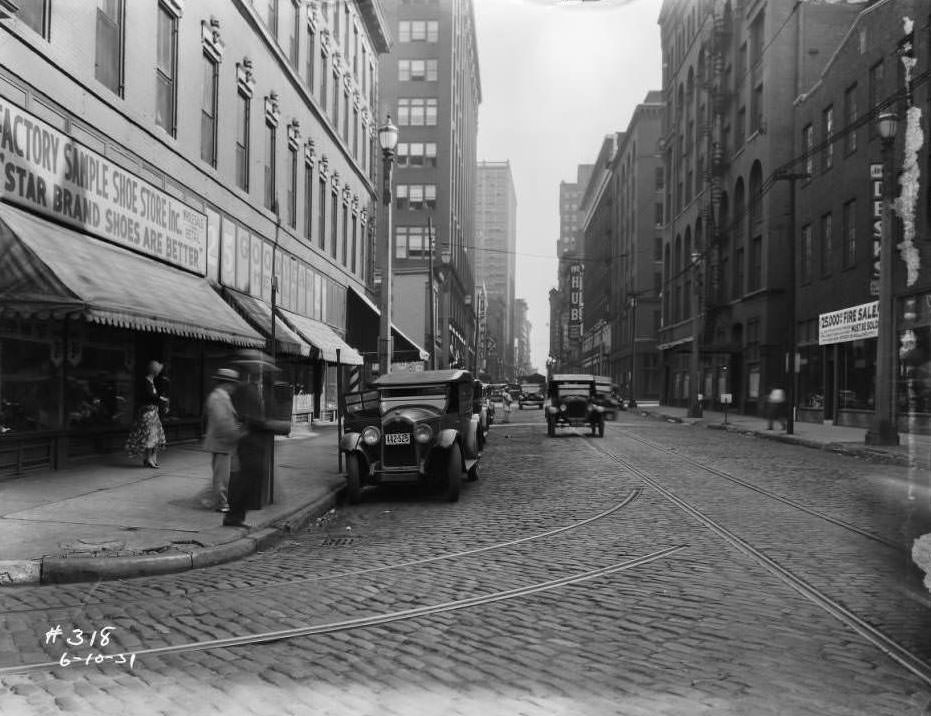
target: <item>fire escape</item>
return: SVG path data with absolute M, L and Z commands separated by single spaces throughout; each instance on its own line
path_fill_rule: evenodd
M 712 32 L 708 48 L 709 59 L 705 63 L 700 81 L 707 97 L 710 97 L 710 111 L 706 111 L 701 120 L 702 143 L 708 150 L 702 177 L 705 189 L 702 208 L 702 217 L 707 247 L 705 258 L 706 268 L 703 289 L 704 314 L 703 319 L 702 344 L 713 351 L 718 325 L 725 322 L 730 309 L 725 292 L 726 279 L 722 274 L 722 245 L 726 228 L 720 225 L 721 212 L 722 184 L 728 165 L 723 128 L 731 99 L 725 78 L 725 63 L 731 40 L 731 18 L 719 4 L 712 11 Z

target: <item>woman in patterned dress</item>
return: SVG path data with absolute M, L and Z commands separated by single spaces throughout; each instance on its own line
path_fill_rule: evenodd
M 143 457 L 142 464 L 147 467 L 158 468 L 157 455 L 159 449 L 165 447 L 165 434 L 159 415 L 159 408 L 166 399 L 161 395 L 156 380 L 163 368 L 163 364 L 153 359 L 148 365 L 146 374 L 140 383 L 139 406 L 136 420 L 126 444 L 126 450 L 131 458 Z

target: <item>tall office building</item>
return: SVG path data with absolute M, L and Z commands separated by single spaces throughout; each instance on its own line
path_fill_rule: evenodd
M 413 3 L 402 0 L 384 0 L 386 15 L 395 42 L 392 52 L 380 61 L 380 123 L 389 113 L 400 131 L 394 180 L 394 227 L 390 245 L 393 255 L 392 297 L 394 322 L 415 340 L 422 338 L 438 369 L 452 365 L 475 366 L 475 321 L 472 303 L 474 284 L 469 248 L 474 244 L 474 197 L 478 108 L 482 97 L 472 0 L 435 0 Z M 382 227 L 379 250 L 389 245 Z M 433 280 L 428 280 L 431 253 L 435 270 Z
M 493 319 L 493 324 L 501 327 L 501 335 L 488 334 L 494 340 L 496 365 L 500 367 L 500 375 L 494 377 L 501 380 L 513 380 L 515 369 L 514 340 L 516 336 L 515 324 L 516 228 L 517 199 L 509 162 L 494 162 L 482 161 L 478 163 L 475 218 L 476 236 L 473 264 L 476 281 L 484 284 L 489 300 L 489 311 L 502 310 L 501 319 Z

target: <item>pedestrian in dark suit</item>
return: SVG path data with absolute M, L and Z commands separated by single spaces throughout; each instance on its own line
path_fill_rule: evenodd
M 244 363 L 240 366 L 245 378 L 232 393 L 233 406 L 243 426 L 243 432 L 237 444 L 238 469 L 231 474 L 228 494 L 229 510 L 222 521 L 224 526 L 248 526 L 244 522 L 247 509 L 261 509 L 261 490 L 266 458 L 265 445 L 267 439 L 262 391 L 259 369 L 254 365 Z

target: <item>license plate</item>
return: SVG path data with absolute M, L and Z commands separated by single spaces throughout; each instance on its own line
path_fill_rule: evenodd
M 411 441 L 411 435 L 407 433 L 398 434 L 396 433 L 389 433 L 384 436 L 386 445 L 409 445 Z

